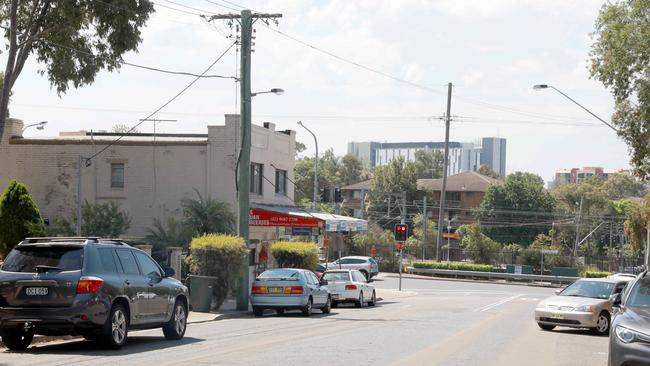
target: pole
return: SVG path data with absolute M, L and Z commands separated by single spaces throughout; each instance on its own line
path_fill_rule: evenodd
M 402 192 L 402 209 L 400 213 L 401 215 L 401 224 L 405 224 L 406 206 L 406 192 Z M 399 255 L 399 291 L 403 290 L 402 289 L 402 274 L 403 258 L 402 260 L 403 254 L 403 249 L 401 249 Z
M 248 248 L 249 241 L 249 197 L 250 177 L 251 125 L 251 81 L 250 77 L 251 69 L 251 45 L 252 25 L 251 10 L 242 10 L 241 15 L 241 46 L 240 62 L 241 66 L 240 85 L 241 102 L 240 121 L 241 150 L 239 154 L 238 177 L 239 185 L 238 183 L 239 226 L 238 235 L 243 238 Z M 236 308 L 239 310 L 248 310 L 249 264 L 245 260 L 240 276 Z
M 447 240 L 447 262 L 450 262 L 450 238 L 451 222 L 450 220 L 446 220 L 448 221 L 447 230 L 448 235 Z
M 445 135 L 444 154 L 443 177 L 443 182 L 440 197 L 440 202 L 438 222 L 438 231 L 436 249 L 436 260 L 440 261 L 440 249 L 442 241 L 443 227 L 443 220 L 445 208 L 445 200 L 447 179 L 449 160 L 449 138 L 451 105 L 452 83 L 448 83 L 448 89 L 447 106 L 445 124 Z
M 579 240 L 580 229 L 581 219 L 582 214 L 583 200 L 584 196 L 582 196 L 580 200 L 578 218 L 577 217 L 576 229 L 576 233 L 574 247 L 573 254 L 574 258 L 577 257 L 577 251 Z
M 646 222 L 646 230 L 647 232 L 645 256 L 645 266 L 647 271 L 650 267 L 650 221 L 647 217 Z
M 426 253 L 425 248 L 426 244 L 427 224 L 428 217 L 427 216 L 427 196 L 425 195 L 423 199 L 423 212 L 422 233 L 422 259 L 424 262 Z
M 297 123 L 306 130 L 313 136 L 315 144 L 315 153 L 314 176 L 314 185 L 313 192 L 312 209 L 316 210 L 316 205 L 318 194 L 318 186 L 319 188 L 318 179 L 318 156 L 319 158 L 318 149 L 318 144 L 316 135 L 300 121 Z
M 82 203 L 82 169 L 83 159 L 82 155 L 78 155 L 78 171 L 77 194 L 77 213 L 76 232 L 77 236 L 81 238 L 81 225 L 82 217 L 81 219 Z

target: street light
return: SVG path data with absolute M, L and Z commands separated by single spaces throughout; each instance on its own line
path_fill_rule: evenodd
M 271 90 L 253 93 L 251 93 L 251 97 L 253 97 L 260 94 L 272 93 L 277 95 L 281 95 L 284 94 L 284 90 L 280 88 L 272 88 Z
M 23 134 L 24 132 L 24 131 L 31 127 L 37 126 L 36 127 L 36 129 L 39 130 L 43 130 L 48 121 L 43 121 L 36 123 L 25 126 L 22 130 Z
M 300 121 L 296 123 L 306 130 L 313 136 L 315 143 L 315 154 L 314 177 L 314 181 L 313 196 L 312 209 L 316 210 L 316 203 L 318 191 L 318 144 L 316 136 L 313 132 L 309 129 Z
M 543 84 L 538 84 L 533 86 L 534 91 L 535 90 L 539 90 L 551 88 L 577 105 L 586 111 L 594 117 L 615 131 L 618 132 L 618 130 L 613 126 L 609 123 L 604 120 L 582 105 L 555 87 L 551 85 Z

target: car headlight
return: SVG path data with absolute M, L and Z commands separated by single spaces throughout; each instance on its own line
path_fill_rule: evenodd
M 573 311 L 580 312 L 593 312 L 593 307 L 589 305 L 582 305 L 584 306 L 579 306 L 573 309 Z
M 624 343 L 639 342 L 643 342 L 650 343 L 650 336 L 631 329 L 623 326 L 617 325 L 615 331 L 617 338 Z

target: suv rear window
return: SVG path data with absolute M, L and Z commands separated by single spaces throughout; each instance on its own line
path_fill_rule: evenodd
M 36 266 L 45 266 L 56 267 L 63 271 L 81 270 L 83 262 L 83 248 L 76 246 L 26 246 L 14 248 L 9 254 L 8 253 L 1 270 L 12 272 L 36 272 Z

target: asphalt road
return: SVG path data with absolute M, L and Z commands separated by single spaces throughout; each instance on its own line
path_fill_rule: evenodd
M 550 332 L 541 331 L 533 320 L 534 307 L 539 300 L 553 293 L 553 289 L 521 286 L 434 280 L 404 279 L 403 288 L 409 291 L 402 295 L 389 291 L 378 292 L 385 298 L 374 308 L 337 308 L 328 315 L 317 312 L 312 318 L 304 318 L 298 313 L 289 312 L 282 316 L 270 313 L 262 318 L 246 317 L 190 325 L 183 341 L 166 341 L 159 330 L 131 332 L 128 345 L 118 351 L 106 351 L 87 341 L 70 341 L 38 345 L 22 353 L 0 352 L 0 364 L 19 365 L 69 365 L 142 364 L 159 366 L 181 364 L 240 365 L 313 365 L 334 364 L 379 365 L 582 365 L 596 366 L 606 365 L 608 339 L 580 330 L 561 329 Z M 373 283 L 380 289 L 397 289 L 397 279 L 381 278 Z

